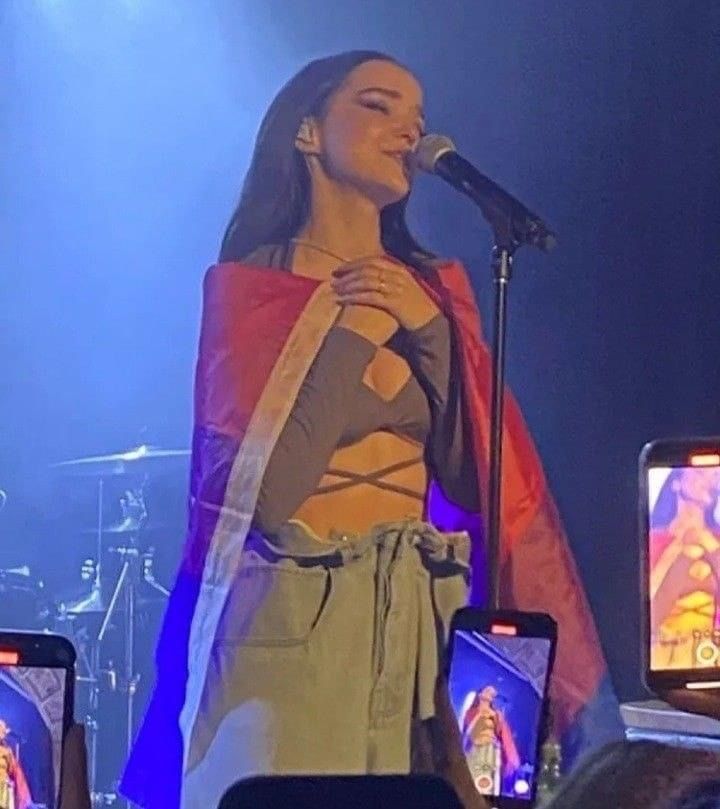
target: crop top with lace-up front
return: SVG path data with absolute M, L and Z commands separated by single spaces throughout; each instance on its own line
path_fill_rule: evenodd
M 400 330 L 387 346 L 406 359 L 413 373 L 393 399 L 387 401 L 362 381 L 366 369 L 376 353 L 376 346 L 361 335 L 337 325 L 330 329 L 302 386 L 292 410 L 272 452 L 260 488 L 253 523 L 263 534 L 273 534 L 294 514 L 309 496 L 348 488 L 363 483 L 422 499 L 419 494 L 383 479 L 399 469 L 424 461 L 448 498 L 469 510 L 478 510 L 478 485 L 467 425 L 463 423 L 461 380 L 449 322 L 442 312 L 421 328 L 414 331 Z M 408 437 L 425 448 L 418 457 L 364 475 L 328 466 L 335 450 L 353 444 L 371 433 L 385 431 Z M 255 252 L 242 263 L 278 267 L 286 266 L 287 249 L 267 247 Z M 323 486 L 318 485 L 327 472 L 340 480 Z

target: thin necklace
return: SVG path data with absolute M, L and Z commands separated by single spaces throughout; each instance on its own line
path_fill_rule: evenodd
M 294 245 L 307 247 L 316 250 L 316 251 L 327 255 L 343 263 L 348 263 L 349 260 L 340 256 L 333 252 L 321 246 L 309 241 L 295 238 L 291 238 L 290 241 Z

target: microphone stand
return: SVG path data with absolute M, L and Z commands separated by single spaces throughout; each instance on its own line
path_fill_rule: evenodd
M 494 315 L 493 319 L 491 400 L 487 531 L 488 535 L 488 575 L 487 590 L 490 609 L 498 609 L 500 605 L 500 551 L 501 503 L 503 428 L 505 372 L 506 360 L 507 310 L 509 283 L 511 279 L 513 257 L 518 245 L 512 237 L 508 222 L 489 220 L 494 232 L 494 244 L 491 256 L 491 267 L 494 283 Z
M 487 525 L 488 536 L 487 581 L 488 607 L 497 610 L 500 606 L 500 547 L 501 531 L 503 427 L 508 293 L 512 275 L 513 257 L 518 248 L 524 244 L 534 244 L 545 251 L 554 248 L 554 237 L 541 244 L 533 240 L 533 231 L 519 226 L 512 213 L 481 204 L 481 211 L 493 230 L 494 242 L 491 258 L 491 267 L 495 286 L 492 349 L 492 384 L 490 426 L 489 471 L 489 491 Z
M 497 609 L 500 605 L 500 550 L 502 455 L 508 288 L 512 273 L 513 255 L 519 247 L 526 244 L 548 252 L 556 246 L 556 238 L 541 219 L 457 153 L 451 140 L 441 135 L 429 135 L 422 138 L 416 151 L 417 164 L 419 168 L 439 176 L 473 201 L 478 207 L 493 231 L 494 241 L 491 264 L 495 285 L 494 323 L 492 349 L 492 387 L 490 425 L 489 472 L 489 497 L 487 513 L 487 595 L 490 608 Z

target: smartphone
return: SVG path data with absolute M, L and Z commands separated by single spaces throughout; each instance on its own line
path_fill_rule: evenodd
M 73 720 L 74 680 L 76 655 L 73 646 L 66 638 L 52 634 L 0 631 L 0 807 L 42 807 L 58 809 L 61 777 L 62 741 Z
M 639 462 L 639 504 L 643 648 L 643 667 L 646 686 L 656 692 L 674 688 L 720 688 L 720 437 L 709 438 L 664 439 L 651 442 L 642 449 Z
M 547 691 L 555 653 L 558 626 L 548 614 L 499 610 L 491 611 L 468 607 L 456 612 L 451 623 L 447 672 L 451 701 L 461 734 L 464 751 L 475 787 L 498 809 L 527 809 L 532 806 L 536 792 L 540 748 L 547 715 Z

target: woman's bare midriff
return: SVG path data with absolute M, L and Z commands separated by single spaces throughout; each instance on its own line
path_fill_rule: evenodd
M 420 519 L 423 515 L 423 504 L 421 500 L 399 492 L 389 491 L 367 483 L 359 483 L 335 492 L 322 493 L 310 496 L 292 517 L 310 527 L 319 538 L 328 539 L 332 530 L 342 533 L 367 533 L 375 524 L 409 518 Z M 339 449 L 333 454 L 328 468 L 366 475 L 401 462 L 422 457 L 424 447 L 415 441 L 386 432 L 375 432 L 352 445 Z M 426 465 L 421 461 L 385 476 L 381 479 L 423 495 L 426 489 L 428 476 Z M 330 485 L 342 481 L 336 476 L 327 473 L 321 480 L 320 486 Z

